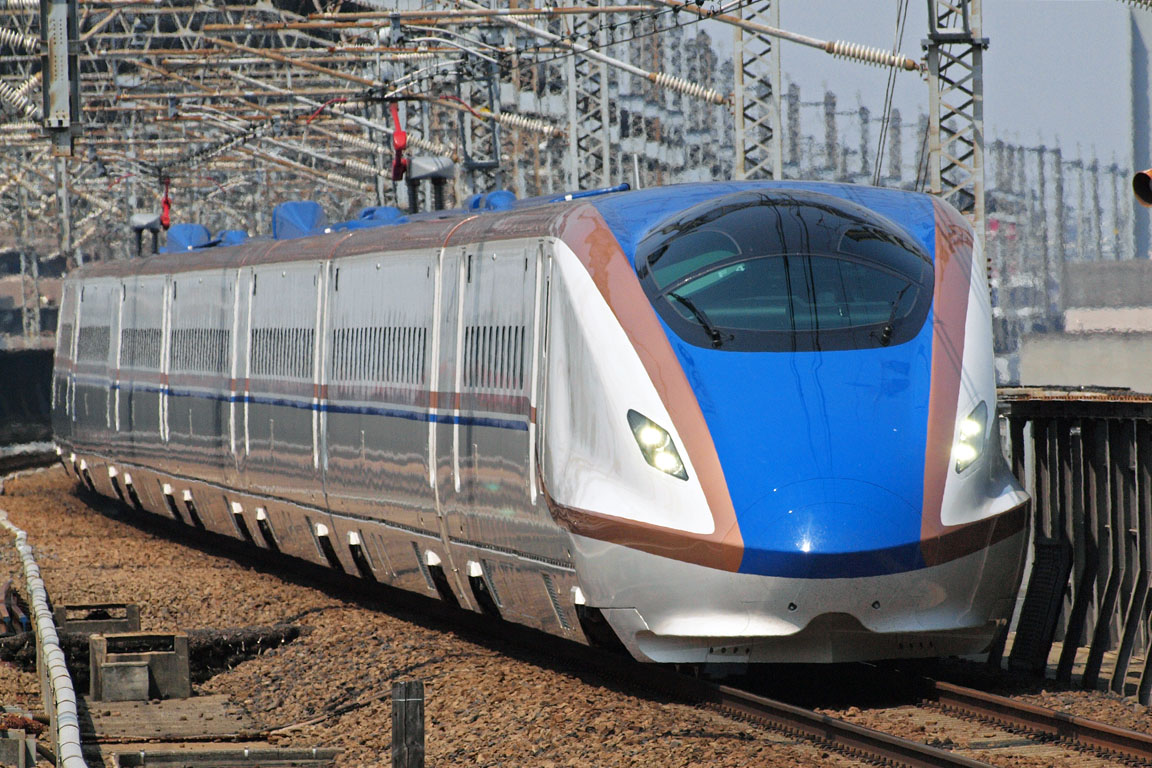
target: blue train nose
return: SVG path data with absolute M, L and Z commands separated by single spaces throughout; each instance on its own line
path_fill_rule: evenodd
M 796 578 L 848 578 L 901 572 L 923 566 L 920 550 L 920 511 L 896 494 L 874 483 L 838 478 L 799 481 L 770 489 L 763 497 L 738 513 L 745 546 L 742 572 Z

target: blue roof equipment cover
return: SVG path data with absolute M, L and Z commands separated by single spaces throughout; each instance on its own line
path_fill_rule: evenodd
M 467 198 L 464 203 L 463 208 L 467 210 L 487 210 L 494 211 L 510 209 L 516 201 L 515 194 L 507 190 L 497 190 L 489 193 L 477 193 Z
M 220 231 L 217 235 L 216 239 L 221 246 L 229 246 L 241 244 L 248 239 L 248 233 L 242 230 L 229 229 Z
M 327 223 L 327 217 L 319 204 L 313 201 L 292 201 L 282 203 L 275 207 L 272 217 L 272 234 L 275 239 L 290 239 L 304 237 L 322 232 Z
M 211 244 L 211 238 L 209 230 L 201 224 L 193 223 L 180 223 L 172 225 L 167 234 L 167 245 L 159 250 L 164 253 L 182 252 Z
M 337 224 L 332 227 L 333 231 L 355 230 L 406 223 L 409 219 L 400 209 L 393 206 L 377 206 L 363 208 L 356 219 Z

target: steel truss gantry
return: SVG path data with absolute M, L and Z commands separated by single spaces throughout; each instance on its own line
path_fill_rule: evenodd
M 214 231 L 230 227 L 266 232 L 270 207 L 286 199 L 314 198 L 335 215 L 354 215 L 361 205 L 407 203 L 405 188 L 392 185 L 390 170 L 392 123 L 384 98 L 401 98 L 400 119 L 409 136 L 409 153 L 446 156 L 458 168 L 455 203 L 470 193 L 508 185 L 524 196 L 638 180 L 645 184 L 725 176 L 780 177 L 779 39 L 822 49 L 829 54 L 915 71 L 917 62 L 853 44 L 822 41 L 778 29 L 779 0 L 756 4 L 727 0 L 715 9 L 676 0 L 598 0 L 565 6 L 549 0 L 176 0 L 77 0 L 77 40 L 83 95 L 83 134 L 75 138 L 75 154 L 55 169 L 42 130 L 39 0 L 0 0 L 0 216 L 15 222 L 23 211 L 28 227 L 0 230 L 0 249 L 27 247 L 45 256 L 117 258 L 127 254 L 124 226 L 133 212 L 157 209 L 166 182 L 174 199 L 174 221 L 197 220 Z M 736 62 L 720 61 L 710 37 L 724 23 L 736 29 Z
M 569 129 L 568 142 L 568 184 L 572 189 L 608 187 L 612 182 L 610 151 L 611 147 L 608 65 L 604 61 L 574 56 L 568 56 L 565 65 L 568 84 L 566 104 Z M 604 14 L 593 16 L 570 16 L 565 19 L 568 35 L 594 41 L 601 49 L 608 41 Z M 590 0 L 590 5 L 598 7 L 604 5 L 598 0 Z
M 739 179 L 782 178 L 783 158 L 779 88 L 781 80 L 781 64 L 779 42 L 763 32 L 734 26 L 734 49 L 735 81 L 733 110 L 735 123 L 734 145 L 735 149 L 734 177 Z M 739 10 L 741 19 L 779 28 L 780 0 L 768 1 Z
M 924 45 L 927 55 L 930 106 L 929 117 L 929 190 L 951 203 L 971 220 L 982 243 L 985 235 L 983 76 L 982 58 L 989 41 L 981 36 L 981 0 L 929 0 L 929 33 Z

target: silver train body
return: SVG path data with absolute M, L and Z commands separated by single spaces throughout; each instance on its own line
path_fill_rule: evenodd
M 976 403 L 995 404 L 988 302 L 979 253 L 958 216 L 924 197 L 872 190 L 870 198 L 842 187 L 720 184 L 638 192 L 482 213 L 456 212 L 395 225 L 100 264 L 71 273 L 64 287 L 52 396 L 55 434 L 62 458 L 92 490 L 152 513 L 392 586 L 434 596 L 580 642 L 597 641 L 607 628 L 639 660 L 694 663 L 830 661 L 969 653 L 981 650 L 1009 615 L 1022 569 L 1027 499 L 1006 469 L 995 436 L 969 436 L 966 418 Z M 680 340 L 675 322 L 695 323 L 692 313 L 665 321 L 645 289 L 636 249 L 671 216 L 752 194 L 765 206 L 832 204 L 891 213 L 915 203 L 925 232 L 926 315 L 863 349 L 728 350 Z M 912 491 L 901 490 L 881 466 L 887 450 L 892 467 L 912 463 Z M 952 447 L 960 439 L 977 441 L 978 458 L 961 472 Z M 707 382 L 707 363 L 739 366 L 721 384 Z M 788 509 L 771 509 L 772 494 L 789 489 Z M 916 438 L 893 443 L 906 424 Z M 722 386 L 744 393 L 722 402 Z M 910 354 L 910 370 L 891 355 Z M 903 233 L 914 225 L 883 220 Z M 860 414 L 846 425 L 843 407 Z

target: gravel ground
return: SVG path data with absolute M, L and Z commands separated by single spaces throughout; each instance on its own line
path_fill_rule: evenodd
M 427 699 L 427 752 L 429 765 L 620 766 L 834 766 L 858 764 L 839 754 L 694 707 L 640 695 L 594 670 L 576 669 L 547 653 L 552 639 L 541 637 L 538 651 L 506 643 L 490 624 L 476 630 L 447 621 L 423 602 L 384 596 L 386 602 L 370 605 L 349 596 L 286 580 L 283 573 L 209 553 L 198 540 L 179 543 L 180 531 L 95 511 L 76 494 L 73 481 L 58 468 L 8 481 L 0 505 L 28 533 L 55 603 L 134 602 L 140 605 L 143 630 L 165 631 L 296 624 L 304 630 L 299 639 L 243 662 L 195 687 L 198 694 L 225 694 L 271 734 L 268 741 L 277 746 L 343 748 L 342 766 L 376 766 L 389 763 L 390 684 L 397 679 L 424 679 Z M 895 734 L 959 750 L 976 759 L 1015 768 L 1109 765 L 1109 761 L 1053 745 L 1010 746 L 1022 738 L 1004 731 L 906 702 L 872 702 L 861 692 L 861 707 L 834 704 L 826 713 Z M 999 676 L 976 686 L 1127 728 L 1152 730 L 1148 709 L 1110 694 L 1061 690 L 1053 684 Z M 0 701 L 39 705 L 35 676 L 0 663 Z M 12 548 L 0 546 L 0 578 L 19 573 Z M 964 664 L 949 662 L 941 667 L 944 676 L 964 683 Z
M 524 651 L 510 657 L 499 638 L 447 630 L 403 607 L 385 612 L 264 572 L 96 512 L 76 496 L 73 481 L 59 468 L 9 481 L 0 502 L 15 524 L 27 530 L 54 603 L 135 602 L 141 606 L 142 629 L 160 631 L 295 623 L 310 628 L 299 639 L 244 662 L 196 687 L 198 693 L 225 693 L 265 728 L 282 728 L 269 739 L 277 746 L 337 747 L 344 750 L 339 766 L 377 766 L 389 763 L 391 683 L 398 678 L 425 680 L 427 756 L 429 766 L 517 765 L 530 766 L 825 766 L 858 765 L 847 757 L 706 711 L 621 690 L 610 678 L 549 660 L 545 637 L 538 652 Z M 0 700 L 16 698 L 25 678 L 0 664 Z

